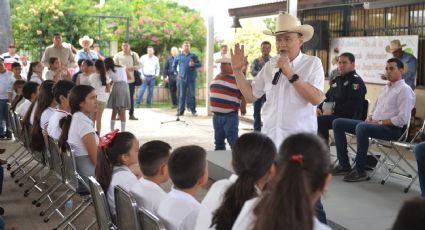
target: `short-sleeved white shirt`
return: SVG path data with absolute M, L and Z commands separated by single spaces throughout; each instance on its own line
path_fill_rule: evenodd
M 212 221 L 213 214 L 219 207 L 223 201 L 223 197 L 229 186 L 233 184 L 237 179 L 237 175 L 233 174 L 230 177 L 230 178 L 217 181 L 213 184 L 206 195 L 201 203 L 201 207 L 199 213 L 195 228 L 196 230 L 216 229 L 214 228 L 210 228 Z
M 52 115 L 49 120 L 47 131 L 48 135 L 53 138 L 53 139 L 58 140 L 62 132 L 62 130 L 60 126 L 59 125 L 60 120 L 64 117 L 68 115 L 70 115 L 70 113 L 66 111 L 58 109 L 56 109 L 54 113 Z
M 88 155 L 88 152 L 86 146 L 84 145 L 83 138 L 86 134 L 90 134 L 91 133 L 95 136 L 96 144 L 100 143 L 99 142 L 99 137 L 98 137 L 94 128 L 92 120 L 86 115 L 81 112 L 77 112 L 73 114 L 73 115 L 68 135 L 68 139 L 67 141 L 71 148 L 75 153 L 75 156 L 83 156 Z
M 95 88 L 97 96 L 97 100 L 102 102 L 106 102 L 107 100 L 107 96 L 105 90 L 106 87 L 102 85 L 101 78 L 100 80 L 100 76 L 98 73 L 94 73 L 89 76 L 90 85 Z
M 199 211 L 200 205 L 198 201 L 191 195 L 175 188 L 172 189 L 161 201 L 158 208 L 158 216 L 163 222 L 167 230 L 193 230 L 195 226 Z
M 14 78 L 12 73 L 8 71 L 3 72 L 5 73 L 0 73 L 0 99 L 8 99 L 8 94 L 12 92 L 13 90 L 13 86 Z
M 260 199 L 261 198 L 257 197 L 245 202 L 245 203 L 234 224 L 232 228 L 232 230 L 250 230 L 253 228 L 254 222 L 256 219 L 255 215 L 254 215 L 253 211 Z M 330 227 L 322 223 L 315 217 L 314 218 L 313 226 L 313 230 L 332 230 Z
M 270 61 L 265 64 L 252 83 L 252 92 L 255 97 L 259 98 L 265 94 L 267 99 L 262 110 L 263 123 L 262 132 L 272 139 L 277 147 L 279 148 L 281 144 L 289 135 L 300 132 L 317 133 L 317 124 L 316 107 L 300 95 L 286 77 L 282 73 L 277 84 L 273 86 L 272 81 L 276 72 L 279 70 L 276 66 L 278 57 L 273 57 Z M 306 55 L 300 52 L 296 58 L 290 63 L 294 73 L 298 75 L 299 79 L 309 84 L 323 92 L 324 84 L 324 71 L 320 59 L 317 57 Z
M 31 101 L 27 100 L 29 99 L 24 99 L 24 101 L 21 105 L 17 107 L 15 111 L 19 114 L 21 118 L 25 118 L 24 117 L 27 111 L 31 104 Z
M 114 72 L 111 70 L 107 71 L 108 74 L 110 78 L 113 82 L 118 82 L 122 81 L 127 82 L 127 76 L 126 71 L 124 67 L 115 66 L 115 72 Z
M 33 74 L 30 79 L 30 81 L 38 83 L 40 85 L 41 85 L 43 81 L 40 79 L 36 73 L 33 73 Z
M 131 188 L 134 184 L 138 183 L 138 179 L 128 167 L 123 165 L 124 166 L 115 166 L 113 170 L 113 173 L 110 185 L 107 191 L 107 199 L 111 213 L 115 216 L 116 214 L 114 189 L 117 185 L 121 187 L 128 192 L 129 192 Z
M 133 185 L 130 191 L 134 196 L 137 202 L 138 202 L 138 206 L 146 209 L 150 212 L 156 215 L 157 215 L 157 211 L 159 206 L 160 201 L 163 199 L 166 194 L 166 193 L 160 186 L 153 182 L 142 177 L 141 177 L 136 184 Z
M 82 85 L 91 85 L 90 81 L 89 79 L 90 75 L 86 75 L 85 73 L 80 73 L 78 76 L 79 80 L 79 84 Z
M 44 134 L 46 130 L 45 129 L 46 125 L 48 125 L 51 117 L 55 111 L 55 108 L 49 107 L 43 111 L 41 116 L 40 119 L 40 124 L 43 134 Z

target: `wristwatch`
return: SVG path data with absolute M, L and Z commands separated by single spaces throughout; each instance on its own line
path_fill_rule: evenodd
M 299 78 L 300 77 L 296 74 L 295 74 L 293 75 L 292 75 L 291 79 L 289 81 L 291 84 L 298 80 Z

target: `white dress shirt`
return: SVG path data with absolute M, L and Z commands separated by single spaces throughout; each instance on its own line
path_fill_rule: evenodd
M 171 188 L 173 189 L 162 199 L 158 208 L 158 216 L 165 226 L 167 230 L 193 230 L 195 226 L 199 211 L 200 205 L 198 201 L 191 195 L 175 188 Z
M 262 132 L 272 139 L 278 148 L 281 144 L 289 135 L 302 132 L 313 133 L 317 133 L 317 124 L 316 107 L 300 95 L 293 86 L 282 73 L 276 86 L 272 84 L 275 73 L 279 70 L 276 66 L 278 57 L 273 57 L 270 61 L 265 64 L 252 83 L 252 90 L 254 97 L 259 98 L 265 94 L 267 99 L 262 110 L 263 123 Z M 298 55 L 290 64 L 294 73 L 299 75 L 299 79 L 309 84 L 323 92 L 324 84 L 324 71 L 320 59 L 317 57 L 306 55 L 300 52 Z
M 137 178 L 127 166 L 123 165 L 124 166 L 116 166 L 114 167 L 111 182 L 107 191 L 107 199 L 112 216 L 116 216 L 114 189 L 117 185 L 121 187 L 129 193 L 130 189 L 138 180 Z
M 45 128 L 49 123 L 49 121 L 51 117 L 55 111 L 55 108 L 49 107 L 43 111 L 41 116 L 40 119 L 40 124 L 42 131 L 43 134 L 47 133 L 46 132 Z
M 92 133 L 95 137 L 96 143 L 97 145 L 99 142 L 99 138 L 93 126 L 93 122 L 88 116 L 81 112 L 75 112 L 73 115 L 68 135 L 68 139 L 67 141 L 71 148 L 74 152 L 76 156 L 84 156 L 88 155 L 88 151 L 83 141 L 83 137 L 88 134 Z
M 393 83 L 389 83 L 382 88 L 373 108 L 371 112 L 373 120 L 383 120 L 390 119 L 393 124 L 398 127 L 402 127 L 407 124 L 410 118 L 411 112 L 415 104 L 415 95 L 413 91 L 410 86 L 405 83 L 404 79 L 402 79 Z
M 50 118 L 48 123 L 47 132 L 49 136 L 56 140 L 58 140 L 62 132 L 62 130 L 60 126 L 59 125 L 60 120 L 64 117 L 68 115 L 70 115 L 70 113 L 66 111 L 58 109 L 57 108 Z
M 146 209 L 150 212 L 156 215 L 157 215 L 157 211 L 160 203 L 162 199 L 166 196 L 166 193 L 160 186 L 153 182 L 142 177 L 138 180 L 138 182 L 134 184 L 130 190 L 137 202 L 139 207 L 142 207 Z
M 150 75 L 159 76 L 160 72 L 159 59 L 155 56 L 150 57 L 148 56 L 150 55 L 146 54 L 142 56 L 140 60 L 141 65 L 140 72 L 143 76 Z
M 20 115 L 21 119 L 23 119 L 26 113 L 32 102 L 27 99 L 24 99 L 24 101 L 21 105 L 17 107 L 15 111 Z
M 256 206 L 259 200 L 261 198 L 257 197 L 245 202 L 245 203 L 243 207 L 232 228 L 232 230 L 250 230 L 253 228 L 254 222 L 256 219 L 255 215 L 253 214 L 253 210 Z M 314 217 L 313 228 L 313 230 L 332 230 L 330 227 L 318 221 L 316 217 Z
M 213 214 L 222 203 L 224 194 L 227 190 L 230 185 L 231 185 L 237 180 L 238 176 L 233 174 L 227 179 L 223 179 L 215 182 L 211 187 L 201 203 L 201 207 L 199 213 L 195 228 L 196 230 L 216 229 L 213 227 L 210 228 L 212 221 Z

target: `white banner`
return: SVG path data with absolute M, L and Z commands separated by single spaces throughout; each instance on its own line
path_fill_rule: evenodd
M 344 37 L 332 39 L 329 54 L 330 62 L 329 74 L 332 70 L 337 68 L 337 65 L 332 65 L 332 61 L 336 56 L 345 52 L 351 52 L 355 57 L 356 61 L 355 63 L 357 72 L 365 82 L 385 84 L 387 82 L 380 79 L 381 74 L 385 73 L 386 60 L 393 57 L 392 54 L 385 51 L 385 47 L 390 44 L 390 41 L 398 39 L 401 43 L 407 45 L 402 49 L 412 54 L 417 58 L 418 50 L 418 35 L 408 35 L 406 36 L 388 36 L 354 37 Z M 339 54 L 335 52 L 335 49 L 339 50 Z

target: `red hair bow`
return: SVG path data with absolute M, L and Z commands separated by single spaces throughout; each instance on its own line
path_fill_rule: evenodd
M 116 135 L 119 131 L 119 129 L 116 129 L 112 131 L 101 137 L 99 141 L 99 147 L 103 149 L 104 148 L 111 143 L 113 139 L 114 139 Z
M 304 160 L 302 155 L 300 154 L 296 154 L 291 156 L 291 161 L 293 161 L 297 162 L 302 166 L 304 164 Z

